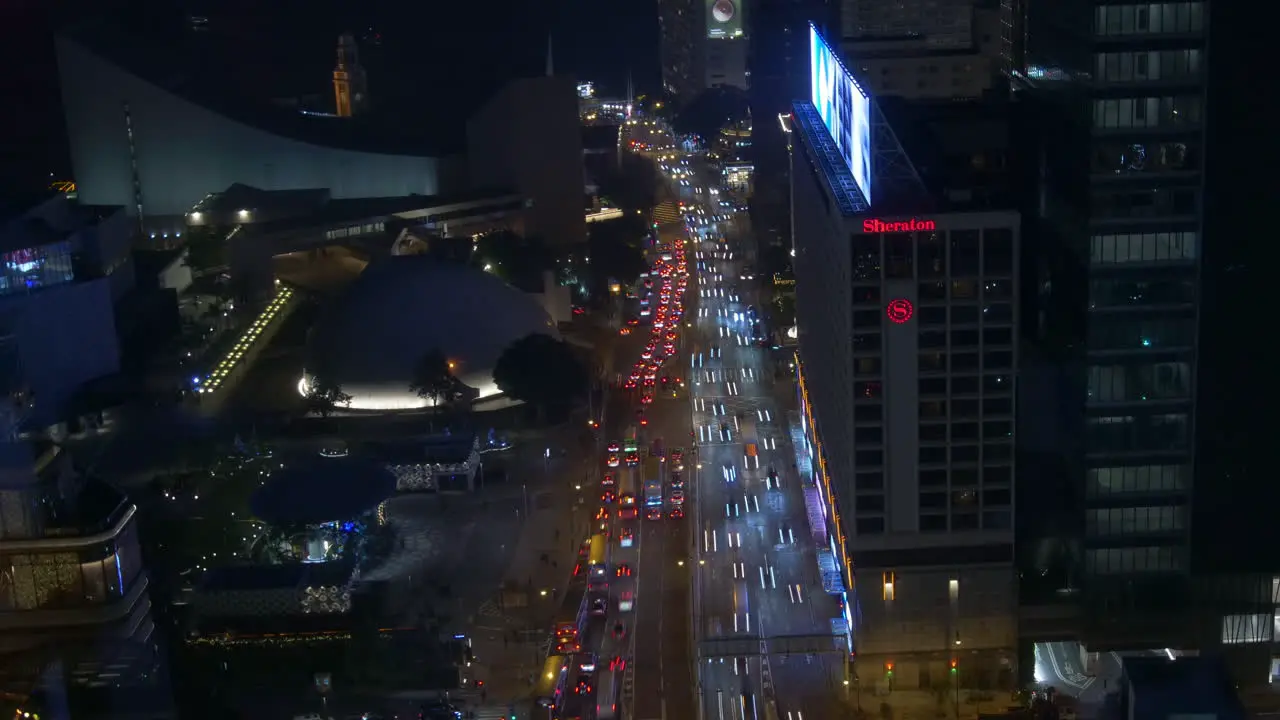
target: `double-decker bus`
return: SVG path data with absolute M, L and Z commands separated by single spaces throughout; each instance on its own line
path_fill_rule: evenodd
M 598 534 L 591 537 L 588 564 L 589 575 L 592 581 L 607 577 L 609 562 L 609 543 L 603 534 Z
M 639 450 L 637 435 L 637 427 L 634 425 L 630 425 L 627 430 L 623 440 L 622 447 L 624 453 L 635 453 Z
M 638 514 L 636 487 L 636 474 L 634 470 L 627 470 L 622 473 L 621 482 L 618 498 L 618 517 L 622 519 L 634 519 Z

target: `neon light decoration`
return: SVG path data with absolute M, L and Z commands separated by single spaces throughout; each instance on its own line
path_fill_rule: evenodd
M 888 319 L 897 324 L 903 324 L 909 321 L 914 313 L 914 308 L 912 303 L 908 300 L 904 298 L 892 299 L 887 305 L 886 310 L 886 315 Z
M 936 222 L 932 220 L 923 220 L 915 218 L 905 221 L 886 222 L 876 218 L 863 220 L 863 233 L 927 231 L 936 230 Z

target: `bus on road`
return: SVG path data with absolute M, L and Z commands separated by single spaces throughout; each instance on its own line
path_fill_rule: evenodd
M 547 658 L 542 673 L 536 678 L 535 687 L 535 701 L 539 706 L 548 708 L 549 714 L 553 716 L 558 715 L 568 680 L 569 663 L 568 658 L 562 655 L 553 655 Z
M 609 543 L 603 534 L 598 534 L 591 537 L 588 564 L 589 575 L 592 581 L 608 576 L 609 558 Z
M 637 429 L 635 425 L 630 425 L 627 430 L 623 440 L 622 447 L 624 453 L 635 453 L 639 450 L 637 435 Z
M 663 469 L 664 465 L 661 458 L 651 456 L 646 462 L 644 468 L 644 482 L 645 506 L 651 508 L 660 508 L 663 503 Z
M 634 519 L 638 514 L 638 507 L 636 475 L 635 470 L 627 470 L 622 473 L 621 484 L 618 499 L 618 518 L 623 519 Z
M 760 465 L 756 419 L 752 413 L 746 413 L 739 422 L 739 431 L 741 440 L 744 446 L 744 469 L 759 469 Z

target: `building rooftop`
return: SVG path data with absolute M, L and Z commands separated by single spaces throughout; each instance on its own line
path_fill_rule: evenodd
M 1123 672 L 1131 692 L 1129 718 L 1165 718 L 1173 716 L 1190 716 L 1213 717 L 1219 720 L 1241 720 L 1245 715 L 1233 681 L 1224 663 L 1220 658 L 1204 656 L 1200 657 L 1181 657 L 1176 660 L 1170 660 L 1164 657 L 1126 657 L 1123 661 Z
M 207 197 L 193 208 L 193 212 L 205 212 L 218 217 L 227 217 L 245 208 L 275 219 L 245 225 L 245 230 L 259 234 L 270 234 L 383 217 L 437 207 L 515 197 L 513 190 L 486 189 L 443 195 L 412 195 L 393 197 L 332 199 L 327 189 L 279 191 L 266 191 L 243 184 L 234 184 L 224 191 Z
M 289 462 L 285 467 L 272 473 L 266 484 L 256 491 L 251 500 L 251 507 L 255 516 L 268 524 L 280 526 L 310 525 L 354 519 L 376 508 L 379 504 L 396 493 L 396 478 L 388 469 L 373 460 L 351 455 L 331 457 L 308 454 Z
M 94 227 L 112 215 L 120 211 L 121 207 L 89 205 L 80 204 L 64 193 L 52 191 L 20 206 L 18 202 L 0 203 L 0 253 L 42 246 L 65 240 L 77 232 Z
M 391 465 L 436 464 L 458 464 L 466 462 L 475 448 L 477 437 L 473 434 L 460 434 L 455 436 L 433 436 L 423 440 L 396 442 L 374 442 L 366 445 L 367 450 L 385 463 Z

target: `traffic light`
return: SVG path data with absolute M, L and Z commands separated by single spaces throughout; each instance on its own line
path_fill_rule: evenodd
M 950 663 L 950 672 L 954 674 L 957 673 L 958 665 L 958 661 L 953 658 Z
M 887 677 L 892 677 L 893 673 L 893 667 L 894 667 L 892 662 L 885 662 L 885 673 Z

